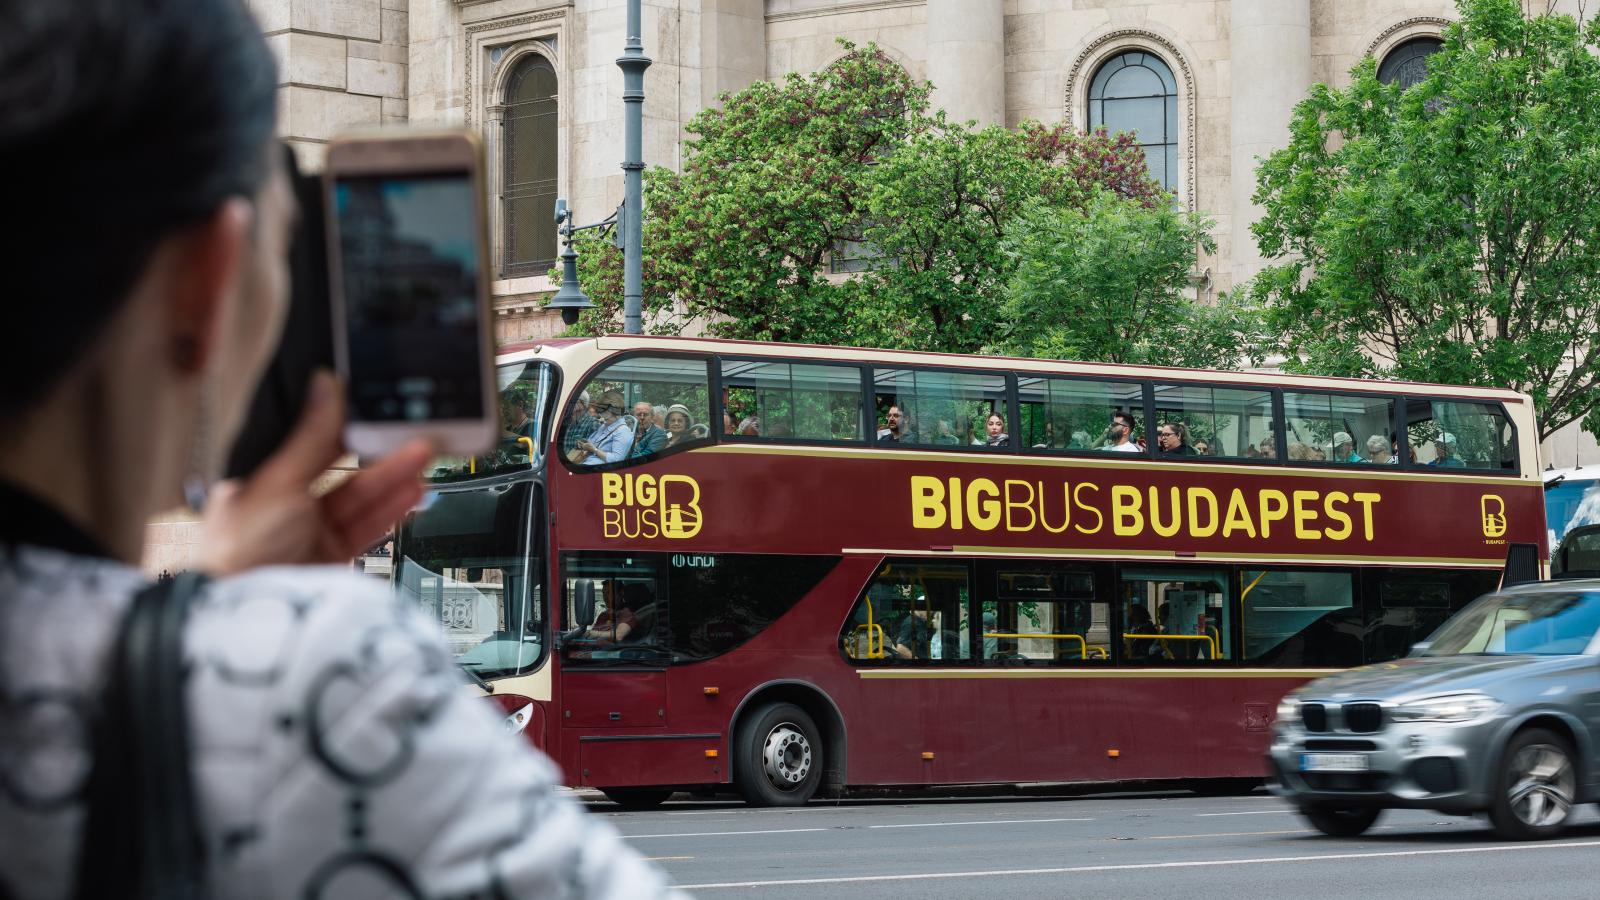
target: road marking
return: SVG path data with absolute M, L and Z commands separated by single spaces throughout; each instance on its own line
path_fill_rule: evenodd
M 664 856 L 662 857 L 645 857 L 645 861 L 672 861 L 691 860 L 695 858 L 694 856 Z
M 1004 825 L 1031 823 L 1073 822 L 1096 821 L 1092 818 L 1041 818 L 1039 819 L 981 820 L 961 822 L 942 822 L 874 825 L 866 826 L 870 829 L 914 828 L 931 827 Z
M 924 880 L 939 880 L 1004 876 L 1023 876 L 1195 868 L 1211 868 L 1241 865 L 1259 865 L 1341 860 L 1412 857 L 1437 855 L 1508 852 L 1600 847 L 1600 840 L 1588 841 L 1502 845 L 1479 847 L 1286 856 L 1156 863 L 1114 864 L 1068 867 L 909 874 L 693 884 L 679 885 L 684 890 L 704 890 L 724 888 L 740 888 Z
M 1142 836 L 1131 838 L 1133 840 L 1191 840 L 1197 838 L 1206 838 L 1244 836 L 1267 836 L 1293 834 L 1304 834 L 1315 833 L 1313 829 L 1291 829 L 1289 830 L 1279 830 L 1244 832 L 1190 834 L 1178 835 Z
M 724 836 L 816 832 L 830 830 L 823 828 L 801 828 L 795 829 L 761 830 L 689 833 L 665 833 L 657 834 L 625 835 L 621 836 L 627 840 L 650 838 L 683 838 L 717 836 Z
M 1283 809 L 1276 809 L 1274 810 L 1249 811 L 1214 813 L 1197 813 L 1195 817 L 1213 817 L 1275 814 L 1279 815 L 1294 814 L 1295 810 Z

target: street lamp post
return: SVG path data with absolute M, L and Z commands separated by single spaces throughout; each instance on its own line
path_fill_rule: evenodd
M 563 239 L 562 263 L 563 275 L 560 289 L 549 305 L 561 310 L 564 322 L 574 323 L 580 310 L 593 307 L 578 285 L 576 274 L 576 253 L 572 246 L 572 233 L 591 228 L 616 225 L 618 242 L 624 256 L 624 334 L 642 334 L 642 175 L 644 167 L 642 156 L 642 109 L 644 98 L 644 73 L 653 61 L 644 55 L 641 38 L 642 26 L 641 0 L 628 0 L 624 54 L 615 61 L 623 73 L 625 114 L 624 153 L 624 200 L 622 206 L 606 220 L 586 226 L 572 226 L 572 212 L 564 199 L 557 199 L 556 216 Z

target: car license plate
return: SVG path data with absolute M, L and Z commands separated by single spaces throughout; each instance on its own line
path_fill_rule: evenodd
M 1369 761 L 1367 756 L 1356 754 L 1306 753 L 1301 755 L 1301 770 L 1309 772 L 1363 772 L 1369 770 Z

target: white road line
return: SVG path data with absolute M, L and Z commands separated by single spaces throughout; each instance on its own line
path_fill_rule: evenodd
M 661 857 L 645 857 L 645 861 L 678 861 L 695 859 L 695 856 L 665 856 Z
M 1294 834 L 1306 834 L 1315 833 L 1314 829 L 1292 829 L 1288 830 L 1278 830 L 1243 832 L 1231 832 L 1175 835 L 1141 836 L 1131 839 L 1136 841 L 1157 840 L 1192 840 L 1198 838 L 1213 838 L 1243 836 L 1264 836 Z
M 888 829 L 907 828 L 1002 825 L 1033 823 L 1074 822 L 1096 821 L 1092 818 L 1042 818 L 1038 819 L 979 820 L 959 822 L 940 822 L 876 825 L 866 826 L 870 829 Z
M 830 830 L 823 828 L 802 828 L 794 829 L 760 830 L 690 833 L 672 833 L 629 835 L 621 835 L 626 840 L 653 838 L 680 838 L 769 834 L 816 832 Z
M 1574 842 L 1503 845 L 1480 847 L 1267 857 L 1158 863 L 1115 864 L 1069 867 L 910 874 L 692 884 L 679 885 L 683 890 L 694 890 L 901 881 L 1065 874 L 1196 868 L 1312 862 L 1319 861 L 1411 857 L 1456 854 L 1491 853 L 1600 847 L 1600 840 Z
M 1195 817 L 1243 816 L 1248 815 L 1260 815 L 1273 814 L 1278 815 L 1295 814 L 1295 811 L 1290 809 L 1276 809 L 1274 810 L 1249 811 L 1214 813 L 1197 813 Z

